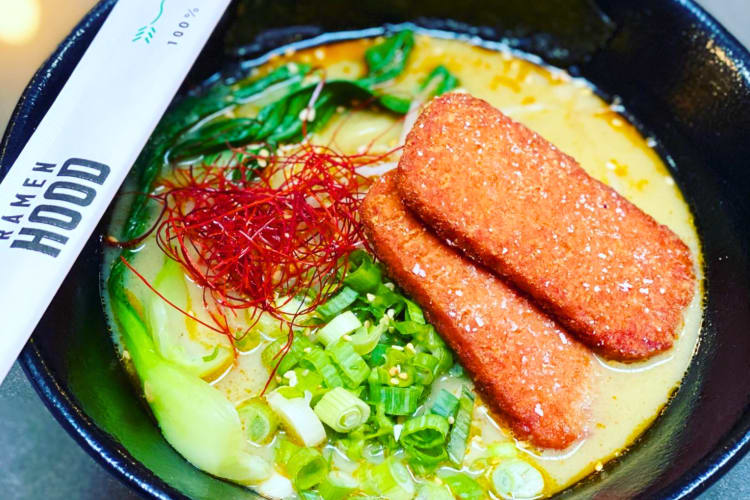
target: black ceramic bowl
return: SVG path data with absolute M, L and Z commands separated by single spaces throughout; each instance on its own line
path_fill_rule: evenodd
M 705 316 L 700 347 L 679 391 L 659 419 L 622 458 L 607 465 L 604 470 L 560 494 L 562 498 L 689 497 L 704 489 L 743 455 L 750 445 L 750 376 L 750 262 L 750 87 L 750 55 L 707 14 L 687 0 L 507 0 L 503 2 L 359 0 L 355 7 L 343 0 L 312 2 L 245 0 L 232 7 L 189 76 L 183 92 L 220 70 L 283 44 L 327 33 L 411 21 L 418 25 L 471 33 L 487 40 L 497 40 L 542 56 L 545 60 L 593 82 L 607 98 L 619 97 L 639 127 L 659 140 L 661 150 L 694 213 L 704 250 L 707 293 Z M 101 248 L 99 231 L 90 240 L 21 356 L 22 366 L 52 413 L 93 457 L 143 495 L 164 498 L 254 498 L 253 493 L 197 471 L 168 446 L 137 397 L 116 358 L 102 311 L 99 287 Z M 97 5 L 37 73 L 19 103 L 0 149 L 0 175 L 10 167 L 115 2 L 106 0 Z

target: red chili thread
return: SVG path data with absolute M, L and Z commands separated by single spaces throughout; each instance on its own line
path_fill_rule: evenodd
M 331 286 L 338 276 L 346 273 L 346 255 L 356 248 L 367 245 L 356 213 L 370 181 L 356 172 L 356 168 L 382 162 L 399 148 L 379 155 L 370 154 L 369 150 L 385 131 L 371 141 L 361 154 L 347 155 L 334 151 L 330 145 L 322 146 L 304 142 L 282 155 L 259 156 L 246 149 L 233 149 L 235 155 L 224 165 L 206 165 L 175 170 L 173 178 L 161 182 L 165 190 L 149 197 L 162 203 L 162 210 L 154 225 L 143 236 L 127 242 L 106 241 L 112 245 L 128 248 L 137 245 L 155 230 L 157 243 L 166 254 L 182 264 L 192 278 L 204 291 L 203 300 L 218 328 L 211 327 L 173 304 L 162 295 L 124 259 L 125 264 L 156 294 L 177 310 L 213 330 L 227 335 L 237 356 L 235 340 L 241 340 L 230 331 L 222 306 L 252 311 L 251 324 L 245 331 L 246 335 L 264 311 L 289 326 L 287 342 L 273 359 L 278 359 L 263 390 L 264 394 L 292 344 L 297 318 L 310 312 L 327 300 L 329 294 L 308 292 L 332 291 Z M 282 309 L 294 298 L 305 293 L 309 300 L 290 316 Z M 268 163 L 251 181 L 248 160 Z M 303 137 L 308 134 L 303 120 Z M 286 299 L 278 303 L 279 295 Z
M 290 327 L 287 342 L 277 355 L 278 360 L 266 385 L 272 380 L 281 361 L 291 347 L 299 317 L 312 312 L 327 299 L 328 293 L 334 289 L 339 275 L 345 274 L 346 256 L 355 249 L 366 245 L 357 210 L 371 180 L 357 173 L 356 168 L 381 162 L 392 153 L 344 155 L 328 147 L 305 143 L 266 157 L 235 149 L 234 165 L 206 165 L 175 170 L 172 177 L 161 182 L 166 190 L 151 196 L 163 204 L 163 215 L 156 225 L 155 238 L 158 245 L 170 257 L 181 263 L 192 279 L 203 288 L 205 305 L 213 304 L 234 309 L 250 309 L 253 325 L 264 311 Z M 289 314 L 282 310 L 292 299 L 304 295 L 307 299 L 297 312 Z M 249 181 L 248 161 L 266 162 L 267 166 Z M 227 322 L 213 319 L 234 343 L 235 337 L 228 329 Z

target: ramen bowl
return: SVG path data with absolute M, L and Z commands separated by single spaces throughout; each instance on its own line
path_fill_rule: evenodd
M 410 23 L 412 27 L 451 32 L 521 50 L 593 83 L 604 99 L 622 103 L 630 119 L 644 135 L 657 138 L 657 149 L 671 171 L 693 213 L 703 249 L 705 282 L 704 319 L 698 349 L 681 385 L 657 420 L 626 452 L 599 471 L 557 495 L 561 498 L 683 498 L 701 492 L 741 457 L 750 445 L 750 379 L 744 376 L 750 366 L 750 201 L 750 172 L 744 164 L 750 153 L 750 54 L 714 20 L 691 2 L 674 0 L 638 1 L 615 0 L 526 2 L 511 0 L 498 4 L 471 0 L 450 6 L 438 1 L 399 2 L 362 0 L 355 10 L 341 0 L 311 4 L 284 2 L 238 2 L 230 8 L 175 99 L 199 88 L 219 72 L 229 76 L 270 51 L 291 45 L 297 49 L 336 40 L 377 35 L 389 26 Z M 48 408 L 89 454 L 142 495 L 160 498 L 257 498 L 253 492 L 198 471 L 167 444 L 116 356 L 100 294 L 102 236 L 112 216 L 108 214 L 87 244 L 21 356 L 21 364 Z M 106 0 L 96 6 L 36 74 L 18 104 L 0 149 L 0 176 L 8 170 L 59 91 L 115 2 Z

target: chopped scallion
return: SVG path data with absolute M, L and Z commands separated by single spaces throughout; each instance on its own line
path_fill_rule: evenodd
M 481 500 L 486 498 L 486 493 L 476 480 L 465 474 L 459 473 L 444 473 L 438 475 L 449 487 L 455 496 L 462 500 Z
M 419 352 L 414 355 L 410 361 L 410 365 L 414 367 L 415 371 L 416 382 L 420 384 L 427 385 L 431 384 L 435 377 L 441 361 L 433 355 L 422 352 Z
M 369 293 L 376 289 L 381 282 L 382 278 L 382 273 L 378 265 L 374 263 L 367 253 L 361 252 L 365 254 L 357 268 L 349 272 L 344 279 L 344 283 L 361 294 Z
M 353 389 L 357 387 L 366 380 L 370 372 L 370 368 L 364 360 L 354 349 L 350 342 L 344 340 L 341 340 L 329 346 L 326 350 L 341 372 L 346 386 Z
M 420 324 L 426 324 L 426 322 L 421 308 L 417 304 L 410 300 L 404 299 L 406 306 L 406 313 L 408 320 Z
M 406 421 L 403 425 L 399 440 L 403 447 L 415 462 L 428 467 L 436 465 L 447 458 L 445 443 L 449 428 L 449 424 L 446 418 L 435 414 L 425 414 Z
M 253 398 L 241 404 L 238 408 L 238 412 L 246 434 L 249 440 L 258 444 L 263 444 L 268 442 L 276 431 L 278 425 L 278 421 L 276 417 L 265 401 L 259 398 Z
M 357 353 L 361 355 L 367 354 L 374 350 L 382 335 L 387 329 L 389 321 L 387 317 L 383 317 L 377 325 L 367 327 L 367 326 L 360 327 L 351 337 L 351 343 Z
M 309 405 L 305 398 L 301 397 L 288 399 L 278 391 L 274 391 L 265 397 L 270 407 L 279 418 L 287 431 L 296 436 L 304 445 L 309 447 L 321 444 L 326 438 L 325 430 L 320 420 Z
M 343 311 L 357 299 L 359 293 L 351 288 L 344 286 L 338 293 L 323 304 L 316 308 L 316 312 L 326 321 L 332 318 Z
M 335 317 L 327 324 L 317 332 L 318 339 L 326 346 L 334 343 L 344 335 L 348 334 L 361 327 L 362 323 L 352 311 L 345 311 Z
M 284 438 L 280 438 L 276 446 L 275 453 L 275 462 L 277 463 L 284 464 L 288 463 L 289 459 L 298 451 L 302 448 L 301 447 L 293 443 L 288 439 Z
M 310 489 L 320 483 L 325 479 L 328 472 L 328 464 L 318 449 L 310 448 L 302 448 L 290 458 L 286 465 L 287 470 L 295 487 L 298 491 Z
M 334 388 L 323 395 L 323 396 L 314 408 L 316 415 L 325 423 L 338 432 L 347 433 L 363 424 L 369 419 L 370 413 L 370 406 L 363 401 L 344 388 Z
M 276 340 L 267 346 L 261 354 L 261 358 L 264 365 L 270 370 L 274 368 L 278 363 L 277 373 L 284 373 L 296 366 L 305 354 L 303 349 L 313 346 L 311 342 L 303 336 L 297 335 L 287 353 L 282 357 L 282 350 L 287 342 L 287 338 L 283 337 Z
M 462 390 L 462 395 L 460 399 L 458 411 L 455 421 L 450 433 L 447 449 L 448 455 L 451 461 L 456 465 L 461 465 L 463 461 L 466 450 L 468 437 L 472 418 L 474 403 L 474 395 L 464 386 Z
M 330 388 L 337 387 L 342 387 L 344 384 L 343 379 L 327 353 L 318 347 L 313 347 L 301 362 L 303 366 L 310 367 L 315 370 L 321 375 L 326 386 Z
M 459 405 L 459 399 L 445 389 L 441 389 L 436 398 L 430 411 L 435 414 L 440 415 L 446 418 L 454 417 Z
M 369 399 L 372 404 L 382 403 L 384 405 L 385 413 L 391 415 L 411 415 L 417 409 L 422 392 L 423 386 L 397 387 L 375 385 L 370 387 Z
M 370 489 L 382 498 L 386 498 L 390 500 L 411 500 L 415 494 L 415 485 L 410 473 L 404 464 L 394 457 L 390 457 L 382 463 L 368 470 Z
M 348 497 L 348 496 L 358 485 L 357 481 L 350 475 L 340 471 L 331 471 L 319 487 L 320 496 L 325 500 L 342 500 Z

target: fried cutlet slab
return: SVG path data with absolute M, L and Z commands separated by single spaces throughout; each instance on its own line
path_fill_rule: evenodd
M 670 348 L 683 321 L 683 312 L 695 293 L 695 277 L 689 249 L 675 234 L 607 186 L 589 176 L 575 160 L 526 127 L 515 122 L 484 101 L 465 94 L 454 93 L 435 99 L 418 119 L 408 136 L 399 165 L 398 189 L 404 202 L 437 234 L 524 291 L 580 339 L 607 358 L 626 361 L 643 359 Z
M 454 351 L 491 408 L 502 416 L 520 438 L 527 439 L 536 446 L 563 449 L 584 435 L 593 375 L 592 357 L 588 349 L 573 339 L 549 317 L 490 272 L 476 265 L 436 237 L 403 206 L 394 184 L 395 172 L 391 172 L 373 184 L 363 203 L 360 214 L 369 242 L 391 276 L 423 309 L 429 320 Z

